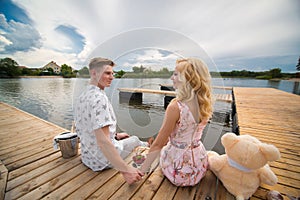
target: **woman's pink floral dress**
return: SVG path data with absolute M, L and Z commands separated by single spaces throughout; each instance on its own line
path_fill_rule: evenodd
M 180 119 L 171 135 L 167 144 L 162 150 L 160 158 L 160 165 L 162 169 L 164 175 L 174 184 L 178 186 L 192 186 L 198 183 L 205 174 L 208 166 L 207 155 L 206 149 L 200 140 L 202 135 L 203 129 L 205 128 L 206 122 L 204 125 L 196 123 L 192 114 L 187 105 L 181 102 L 177 102 L 180 110 Z

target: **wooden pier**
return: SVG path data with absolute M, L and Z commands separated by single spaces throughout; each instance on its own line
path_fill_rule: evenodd
M 100 172 L 94 172 L 82 164 L 80 157 L 80 149 L 78 155 L 68 159 L 62 158 L 60 150 L 53 150 L 53 139 L 57 134 L 68 131 L 64 129 L 6 104 L 0 102 L 0 159 L 2 162 L 0 165 L 1 172 L 0 193 L 0 199 L 65 199 L 122 199 L 167 199 L 204 199 L 208 197 L 219 199 L 235 199 L 225 189 L 212 173 L 208 171 L 204 179 L 196 186 L 183 188 L 172 185 L 163 175 L 159 167 L 153 172 L 144 177 L 142 181 L 132 185 L 128 185 L 123 179 L 122 175 L 115 170 L 111 169 Z M 132 164 L 130 155 L 127 160 L 128 164 Z
M 68 131 L 60 127 L 3 103 L 0 103 L 0 183 L 0 199 L 160 199 L 204 199 L 208 197 L 215 199 L 234 199 L 210 171 L 199 184 L 193 187 L 177 187 L 173 185 L 163 176 L 159 167 L 138 183 L 131 185 L 125 183 L 120 173 L 113 169 L 106 170 L 101 172 L 94 172 L 82 164 L 80 157 L 80 148 L 78 155 L 68 159 L 62 158 L 60 150 L 53 150 L 53 139 L 57 134 Z M 300 97 L 292 94 L 269 88 L 233 88 L 236 107 L 238 127 L 241 134 L 250 134 L 265 142 L 277 145 L 283 157 L 278 161 L 270 163 L 272 169 L 279 178 L 279 183 L 273 187 L 265 185 L 259 188 L 251 199 L 264 199 L 268 190 L 278 190 L 288 199 L 286 195 L 300 196 L 300 145 L 300 126 L 299 122 L 300 116 Z M 131 165 L 131 155 L 126 161 Z
M 281 155 L 281 159 L 275 162 L 271 162 L 269 163 L 273 171 L 277 176 L 279 180 L 275 186 L 262 185 L 253 196 L 251 199 L 264 199 L 265 195 L 268 190 L 276 190 L 283 194 L 285 200 L 290 199 L 286 196 L 288 195 L 300 197 L 300 96 L 275 89 L 269 88 L 233 88 L 235 102 L 237 115 L 238 128 L 241 135 L 248 134 L 256 137 L 263 142 L 275 145 L 280 151 Z

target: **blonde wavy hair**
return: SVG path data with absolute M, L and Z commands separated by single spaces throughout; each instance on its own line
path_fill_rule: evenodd
M 194 58 L 190 58 L 186 59 L 179 59 L 176 61 L 176 65 L 179 72 L 179 78 L 183 83 L 181 87 L 177 89 L 176 99 L 180 101 L 188 101 L 193 100 L 196 94 L 197 96 L 198 103 L 200 115 L 200 120 L 207 120 L 212 117 L 213 111 L 213 104 L 211 84 L 211 77 L 208 68 L 204 62 L 198 59 Z

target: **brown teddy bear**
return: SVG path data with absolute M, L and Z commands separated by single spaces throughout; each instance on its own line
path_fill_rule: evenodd
M 212 151 L 208 152 L 208 157 L 209 167 L 213 172 L 222 182 L 226 189 L 239 200 L 249 199 L 256 191 L 262 182 L 269 185 L 275 185 L 277 182 L 277 177 L 271 170 L 268 164 L 268 161 L 274 161 L 280 159 L 280 151 L 273 145 L 260 142 L 257 138 L 249 135 L 242 135 L 238 136 L 233 133 L 227 133 L 222 136 L 221 141 L 225 149 L 226 154 L 220 155 L 217 153 Z

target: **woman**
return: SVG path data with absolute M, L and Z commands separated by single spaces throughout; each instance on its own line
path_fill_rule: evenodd
M 198 59 L 192 58 L 182 59 L 176 61 L 176 67 L 174 73 L 171 78 L 173 82 L 173 86 L 176 90 L 176 98 L 171 101 L 166 110 L 165 117 L 162 125 L 157 137 L 151 146 L 147 158 L 141 168 L 142 173 L 148 172 L 151 164 L 160 153 L 160 165 L 165 176 L 174 184 L 178 186 L 192 186 L 198 183 L 205 174 L 208 164 L 206 151 L 204 146 L 200 140 L 204 129 L 209 119 L 212 115 L 212 107 L 211 78 L 207 66 L 203 62 Z

